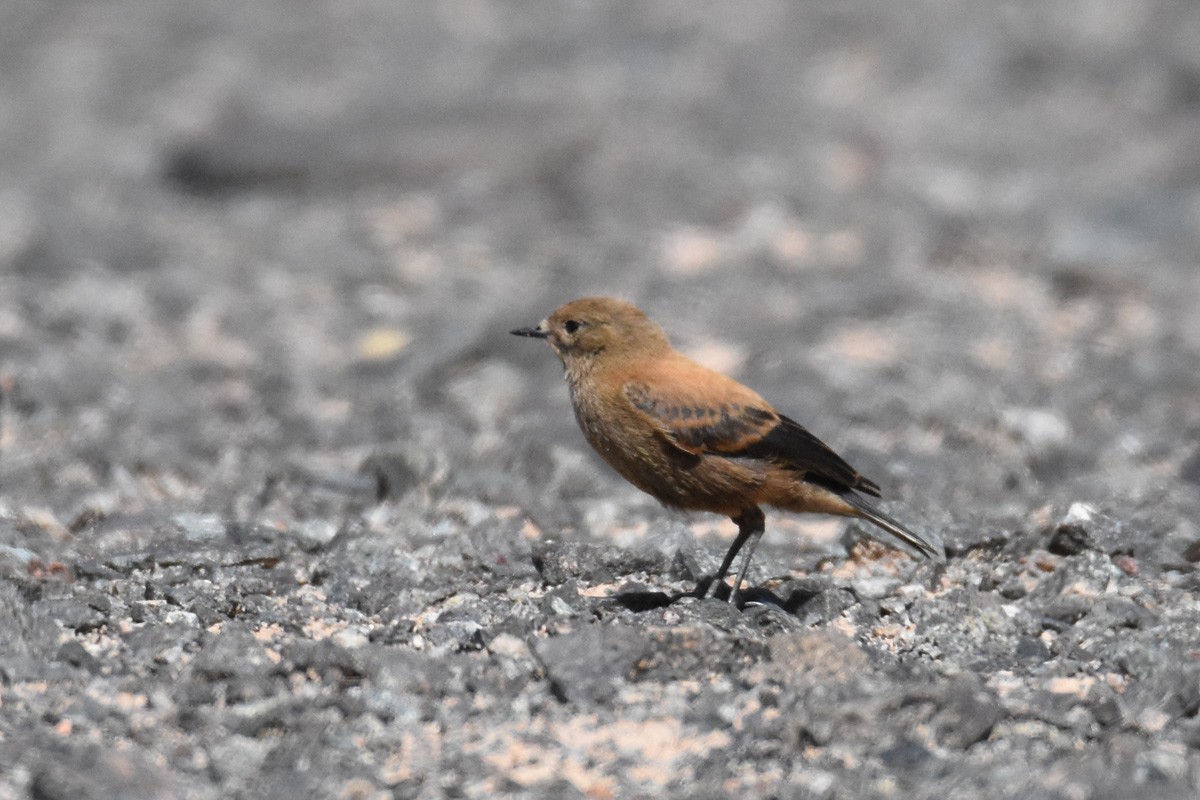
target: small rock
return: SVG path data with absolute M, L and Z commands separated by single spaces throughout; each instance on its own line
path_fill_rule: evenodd
M 1189 765 L 1185 753 L 1168 744 L 1164 744 L 1139 756 L 1137 760 L 1138 771 L 1144 773 L 1145 777 L 1151 780 L 1176 783 L 1186 781 L 1189 773 Z
M 1085 528 L 1078 522 L 1064 522 L 1056 527 L 1047 545 L 1047 550 L 1057 555 L 1068 556 L 1075 555 L 1092 548 L 1092 543 Z
M 330 637 L 332 642 L 340 647 L 348 649 L 355 649 L 367 646 L 369 643 L 369 637 L 360 630 L 347 628 L 336 632 Z
M 209 514 L 185 513 L 174 514 L 171 518 L 171 522 L 182 531 L 186 540 L 195 542 L 220 540 L 225 537 L 227 530 L 226 522 L 219 516 Z
M 260 675 L 273 668 L 273 662 L 268 658 L 263 646 L 250 631 L 239 625 L 230 623 L 218 634 L 209 640 L 193 662 L 195 670 L 210 678 L 219 678 L 255 676 Z
M 931 721 L 932 728 L 943 746 L 953 749 L 965 749 L 987 738 L 996 724 L 1003 716 L 1003 711 L 997 699 L 988 689 L 969 680 L 956 680 L 947 687 L 941 703 L 941 709 Z
M 1102 601 L 1096 612 L 1097 618 L 1104 619 L 1110 629 L 1122 628 L 1135 629 L 1151 628 L 1157 619 L 1157 615 L 1134 602 L 1125 598 L 1113 598 Z
M 63 627 L 78 632 L 85 632 L 97 629 L 106 623 L 107 619 L 105 614 L 84 600 L 76 598 L 59 598 L 46 601 L 42 604 L 47 613 L 60 623 Z
M 1108 729 L 1117 727 L 1124 723 L 1124 717 L 1119 703 L 1113 696 L 1104 696 L 1091 705 L 1091 712 L 1097 723 L 1102 727 Z
M 886 766 L 894 770 L 909 771 L 917 769 L 932 756 L 929 750 L 919 743 L 911 739 L 905 738 L 880 753 L 880 758 Z
M 800 584 L 785 596 L 800 597 L 793 611 L 804 625 L 812 625 L 831 622 L 840 618 L 845 611 L 859 604 L 859 597 L 851 589 L 832 587 L 812 588 L 804 582 L 794 582 L 785 586 L 785 588 Z
M 1117 554 L 1112 557 L 1112 561 L 1122 572 L 1131 577 L 1138 575 L 1139 571 L 1138 565 L 1136 559 L 1132 556 L 1128 554 Z
M 183 610 L 177 609 L 173 609 L 163 614 L 163 624 L 170 626 L 180 624 L 190 627 L 199 627 L 199 619 L 196 614 Z
M 578 615 L 579 611 L 560 595 L 551 594 L 547 596 L 545 605 L 549 612 L 553 615 L 564 617 L 573 617 Z
M 1068 441 L 1071 435 L 1071 428 L 1068 422 L 1052 410 L 1041 409 L 1013 408 L 1003 411 L 1001 420 L 1010 433 L 1022 440 L 1035 453 L 1043 453 L 1063 445 Z
M 283 658 L 291 668 L 298 671 L 312 670 L 321 675 L 329 674 L 333 669 L 344 675 L 353 676 L 365 674 L 364 660 L 368 657 L 360 650 L 351 650 L 341 646 L 329 639 L 319 641 L 295 640 L 286 645 L 282 651 Z
M 154 800 L 175 796 L 181 787 L 171 785 L 169 776 L 158 766 L 145 760 L 140 754 L 108 750 L 97 745 L 89 747 L 77 747 L 64 751 L 43 753 L 36 763 L 30 765 L 32 776 L 29 788 L 29 796 L 38 800 L 87 800 L 120 797 Z
M 479 564 L 487 573 L 502 576 L 507 580 L 537 579 L 538 574 L 530 544 L 521 533 L 521 524 L 515 520 L 494 525 L 490 521 L 469 530 L 463 548 L 464 556 Z
M 55 656 L 55 660 L 69 664 L 75 667 L 81 668 L 93 675 L 98 674 L 101 669 L 101 664 L 93 655 L 86 650 L 80 642 L 72 640 L 61 645 Z
M 1009 578 L 999 585 L 997 590 L 1002 597 L 1009 600 L 1017 600 L 1027 595 L 1031 588 L 1026 576 L 1018 575 Z
M 429 643 L 434 647 L 445 646 L 457 651 L 464 652 L 476 651 L 484 649 L 485 643 L 483 633 L 484 629 L 482 625 L 475 620 L 451 620 L 433 627 L 428 632 Z
M 1081 502 L 1074 502 L 1070 506 L 1066 515 L 1063 520 L 1063 524 L 1070 525 L 1081 525 L 1092 521 L 1097 513 L 1095 507 L 1089 504 Z
M 642 632 L 630 628 L 613 626 L 591 626 L 570 633 L 538 641 L 535 645 L 535 654 L 546 670 L 554 694 L 563 700 L 582 705 L 603 704 L 612 700 L 620 685 L 624 683 L 650 646 Z
M 370 456 L 361 463 L 359 473 L 375 481 L 375 494 L 378 501 L 399 498 L 419 484 L 421 477 L 417 468 L 409 457 L 402 453 L 379 453 Z
M 244 779 L 260 773 L 263 763 L 266 759 L 270 748 L 269 741 L 235 733 L 231 733 L 224 737 L 219 738 L 210 745 L 210 769 L 217 778 L 224 780 Z
M 1021 638 L 1016 649 L 1016 659 L 1022 663 L 1037 664 L 1043 663 L 1051 657 L 1051 651 L 1040 638 L 1028 636 Z
M 1186 560 L 1192 563 L 1200 562 L 1200 538 L 1188 544 L 1183 553 Z
M 337 521 L 326 519 L 324 520 L 308 520 L 299 522 L 294 525 L 291 532 L 296 536 L 303 546 L 313 549 L 318 549 L 332 542 L 339 532 L 340 527 Z
M 888 576 L 874 576 L 855 580 L 852 584 L 853 591 L 862 599 L 877 600 L 888 596 L 900 586 L 902 582 L 899 578 Z
M 525 659 L 531 657 L 531 652 L 527 643 L 518 637 L 508 633 L 501 633 L 492 639 L 487 649 L 494 654 L 514 659 Z
M 14 576 L 24 573 L 28 573 L 31 564 L 37 557 L 35 553 L 27 549 L 3 544 L 0 544 L 0 565 L 10 563 L 17 568 L 12 572 Z
M 548 541 L 540 544 L 533 553 L 533 560 L 545 583 L 554 586 L 561 584 L 572 578 L 589 583 L 610 583 L 615 580 L 615 574 L 611 565 L 622 562 L 626 555 L 623 551 L 608 545 L 580 542 L 562 542 Z
M 1076 595 L 1060 595 L 1051 601 L 1043 610 L 1043 624 L 1050 629 L 1059 630 L 1064 630 L 1077 622 L 1088 614 L 1092 609 L 1095 603 L 1091 599 Z M 1059 624 L 1046 624 L 1052 622 Z
M 865 650 L 851 638 L 831 630 L 787 633 L 772 637 L 768 642 L 771 665 L 770 669 L 784 685 L 795 687 L 830 686 L 847 683 L 871 671 L 870 658 Z

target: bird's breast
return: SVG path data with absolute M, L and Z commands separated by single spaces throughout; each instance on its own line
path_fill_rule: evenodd
M 572 399 L 576 419 L 587 441 L 607 462 L 628 478 L 626 469 L 636 469 L 653 461 L 654 437 L 653 426 L 635 416 L 614 399 L 606 401 L 593 393 L 585 392 L 572 387 Z

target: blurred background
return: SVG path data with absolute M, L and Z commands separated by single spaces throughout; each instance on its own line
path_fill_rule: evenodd
M 0 488 L 11 506 L 49 509 L 50 525 L 154 505 L 239 510 L 271 471 L 294 460 L 350 469 L 376 448 L 410 444 L 482 496 L 537 504 L 539 482 L 576 480 L 547 468 L 582 453 L 551 354 L 504 334 L 582 293 L 616 294 L 642 304 L 688 352 L 749 382 L 929 516 L 1026 514 L 1044 502 L 1161 498 L 1177 476 L 1200 481 L 1196 233 L 1200 217 L 1200 15 L 1194 2 L 1087 0 L 1048 4 L 972 2 L 524 2 L 272 2 L 11 0 L 0 14 Z M 604 497 L 626 489 L 586 460 L 577 491 Z
M 708 797 L 1196 797 L 1200 779 L 1197 604 L 1200 574 L 1200 5 L 1192 0 L 953 1 L 396 0 L 3 0 L 0 20 L 0 796 L 51 798 L 657 797 L 700 786 Z M 623 590 L 682 591 L 717 565 L 731 522 L 669 514 L 604 468 L 575 429 L 557 361 L 543 345 L 507 335 L 573 298 L 598 292 L 636 301 L 689 353 L 751 385 L 881 484 L 896 517 L 943 534 L 952 556 L 943 568 L 854 547 L 854 524 L 773 514 L 749 582 L 789 598 L 785 610 L 692 602 L 633 610 L 610 599 Z

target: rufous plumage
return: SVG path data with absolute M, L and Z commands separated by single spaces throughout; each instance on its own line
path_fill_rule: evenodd
M 625 479 L 671 508 L 714 512 L 732 518 L 740 530 L 709 587 L 711 591 L 723 582 L 735 557 L 748 543 L 729 598 L 734 603 L 765 525 L 763 505 L 793 512 L 823 513 L 866 519 L 887 533 L 908 553 L 944 560 L 943 543 L 934 535 L 917 533 L 881 512 L 865 496 L 880 497 L 880 489 L 801 425 L 778 412 L 755 391 L 676 352 L 662 328 L 629 302 L 596 296 L 565 303 L 537 326 L 510 331 L 515 335 L 544 339 L 562 360 L 576 418 L 590 446 Z

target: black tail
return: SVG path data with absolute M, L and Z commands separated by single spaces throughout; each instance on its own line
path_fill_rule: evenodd
M 880 511 L 859 495 L 853 492 L 846 492 L 840 496 L 856 509 L 862 517 L 890 534 L 904 546 L 899 548 L 912 555 L 919 555 L 942 563 L 946 560 L 944 546 L 940 537 L 932 533 L 918 534 Z M 888 544 L 897 544 L 889 540 Z

